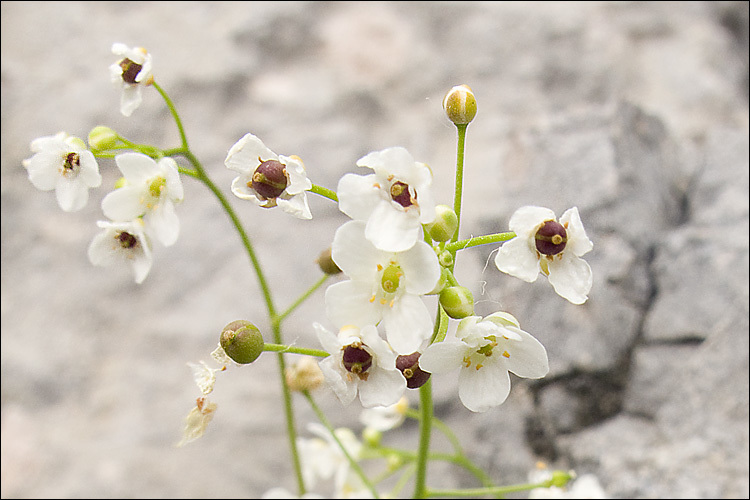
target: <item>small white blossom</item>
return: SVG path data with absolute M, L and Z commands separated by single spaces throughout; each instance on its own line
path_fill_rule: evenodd
M 381 406 L 363 409 L 360 415 L 360 421 L 366 428 L 384 432 L 395 428 L 399 426 L 404 422 L 409 405 L 408 399 L 403 395 L 398 402 L 389 406 Z
M 118 222 L 98 221 L 97 225 L 104 230 L 95 236 L 88 248 L 88 257 L 92 264 L 98 266 L 107 266 L 115 264 L 128 264 L 132 266 L 136 283 L 141 284 L 148 274 L 152 264 L 152 254 L 149 242 L 144 232 L 144 225 L 142 219 L 137 219 L 127 222 Z
M 152 67 L 152 56 L 142 47 L 131 48 L 121 43 L 113 43 L 111 52 L 119 57 L 118 61 L 110 66 L 110 74 L 112 82 L 122 89 L 120 110 L 124 116 L 129 117 L 132 113 L 142 103 L 142 86 L 153 84 Z
M 49 136 L 38 138 L 32 141 L 30 147 L 34 154 L 31 158 L 23 160 L 22 164 L 28 170 L 28 178 L 35 187 L 43 191 L 55 190 L 58 203 L 62 210 L 69 212 L 77 211 L 84 207 L 88 200 L 88 189 L 100 186 L 102 178 L 99 172 L 98 164 L 92 152 L 88 150 L 82 140 L 76 137 L 70 136 L 63 131 L 53 136 Z
M 444 373 L 460 367 L 459 382 L 459 398 L 470 411 L 483 412 L 504 402 L 510 392 L 510 381 L 509 372 L 524 378 L 543 378 L 549 371 L 547 354 L 542 344 L 529 334 L 521 329 L 516 319 L 510 314 L 498 312 L 483 319 L 477 316 L 466 317 L 459 323 L 456 334 L 458 342 L 448 341 L 431 344 L 419 358 L 420 367 L 427 372 L 436 373 Z
M 301 219 L 311 219 L 312 215 L 308 205 L 306 192 L 312 188 L 312 183 L 307 177 L 304 165 L 301 159 L 294 155 L 289 157 L 275 154 L 257 137 L 248 133 L 232 146 L 225 160 L 226 167 L 241 174 L 232 181 L 231 189 L 234 195 L 242 199 L 249 200 L 264 208 L 271 208 L 278 205 L 282 210 Z
M 369 325 L 362 328 L 348 326 L 341 329 L 338 335 L 326 330 L 321 324 L 313 323 L 321 346 L 331 354 L 318 363 L 328 384 L 342 403 L 347 406 L 359 395 L 362 405 L 367 408 L 377 406 L 386 406 L 396 403 L 406 390 L 406 380 L 395 366 L 396 356 L 388 345 L 379 335 L 375 326 Z
M 400 354 L 409 354 L 419 349 L 423 341 L 431 336 L 433 330 L 432 317 L 420 296 L 432 291 L 440 278 L 441 268 L 434 250 L 423 241 L 418 241 L 407 251 L 395 253 L 377 249 L 365 236 L 365 223 L 360 221 L 348 221 L 336 231 L 332 247 L 332 259 L 350 279 L 329 286 L 325 295 L 326 312 L 330 320 L 339 328 L 348 324 L 363 326 L 383 321 L 388 342 Z
M 134 152 L 116 155 L 115 160 L 126 181 L 124 185 L 109 193 L 102 201 L 102 209 L 105 215 L 115 221 L 128 221 L 142 216 L 145 224 L 147 233 L 151 234 L 166 246 L 174 244 L 178 237 L 180 228 L 179 219 L 175 211 L 175 204 L 183 200 L 183 187 L 180 179 L 178 167 L 173 159 L 168 157 L 161 158 L 158 162 L 146 155 Z
M 421 225 L 432 222 L 435 218 L 435 205 L 431 191 L 432 173 L 426 164 L 416 162 L 408 151 L 401 147 L 393 147 L 369 154 L 357 161 L 357 166 L 373 169 L 375 174 L 364 175 L 346 174 L 340 179 L 337 190 L 340 210 L 353 219 L 366 222 L 365 236 L 380 250 L 398 252 L 410 249 L 418 241 Z
M 606 499 L 608 497 L 596 476 L 592 474 L 585 474 L 578 476 L 572 471 L 568 471 L 572 478 L 564 487 L 555 486 L 551 486 L 547 488 L 536 488 L 529 491 L 528 499 Z M 546 468 L 546 464 L 538 464 L 538 469 L 533 471 L 529 475 L 529 483 L 539 483 L 553 479 L 553 472 Z
M 317 437 L 311 438 L 298 437 L 297 442 L 304 481 L 311 488 L 316 486 L 319 480 L 326 480 L 333 477 L 338 491 L 345 484 L 351 468 L 351 464 L 339 445 L 328 430 L 323 425 L 316 423 L 309 423 L 308 430 Z M 334 431 L 336 436 L 353 460 L 359 460 L 361 453 L 362 445 L 351 430 L 347 428 L 339 428 Z
M 587 300 L 593 281 L 591 268 L 586 261 L 580 258 L 592 249 L 593 245 L 587 236 L 582 224 L 577 207 L 567 210 L 557 222 L 553 211 L 542 207 L 526 206 L 518 209 L 512 216 L 509 224 L 510 230 L 516 233 L 515 237 L 501 246 L 495 258 L 495 263 L 499 270 L 528 282 L 535 282 L 540 272 L 545 274 L 557 293 L 574 304 L 582 304 Z

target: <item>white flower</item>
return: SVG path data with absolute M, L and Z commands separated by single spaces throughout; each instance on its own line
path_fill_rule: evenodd
M 131 48 L 121 43 L 113 43 L 111 52 L 121 58 L 110 66 L 110 75 L 113 83 L 122 88 L 121 101 L 121 113 L 128 118 L 132 113 L 142 102 L 142 86 L 153 84 L 152 67 L 152 56 L 142 47 Z
M 403 395 L 398 402 L 392 405 L 386 406 L 381 406 L 363 409 L 360 415 L 360 421 L 366 428 L 384 432 L 395 428 L 401 425 L 404 421 L 409 405 L 408 399 Z
M 432 222 L 435 217 L 435 204 L 431 193 L 432 173 L 426 164 L 416 162 L 408 151 L 401 147 L 392 147 L 381 151 L 373 152 L 358 160 L 357 165 L 373 169 L 375 173 L 362 176 L 347 173 L 340 179 L 337 190 L 340 210 L 353 219 L 367 222 L 364 236 L 380 250 L 396 252 L 410 249 L 418 240 L 420 225 Z
M 580 258 L 592 249 L 593 245 L 587 236 L 582 224 L 577 207 L 567 210 L 557 222 L 553 211 L 542 207 L 526 206 L 518 209 L 512 216 L 509 224 L 510 230 L 516 233 L 515 237 L 501 246 L 495 258 L 495 263 L 499 270 L 529 282 L 535 282 L 540 272 L 545 274 L 558 294 L 575 304 L 581 304 L 586 301 L 593 282 L 591 269 L 587 262 Z
M 545 348 L 532 336 L 520 328 L 516 319 L 508 313 L 497 312 L 483 319 L 477 316 L 471 316 L 463 319 L 459 324 L 456 334 L 459 342 L 447 341 L 431 344 L 421 356 L 419 361 L 421 369 L 433 373 L 444 373 L 460 367 L 459 382 L 459 398 L 470 411 L 483 412 L 504 402 L 510 392 L 510 379 L 508 371 L 525 378 L 542 378 L 549 372 L 549 366 Z
M 105 215 L 114 221 L 128 221 L 142 216 L 146 226 L 146 231 L 167 246 L 174 244 L 179 234 L 180 227 L 174 204 L 183 201 L 183 188 L 175 161 L 167 156 L 157 162 L 148 156 L 140 153 L 130 152 L 115 156 L 115 160 L 126 181 L 124 185 L 109 193 L 102 201 L 102 209 Z
M 397 253 L 379 250 L 365 237 L 365 223 L 360 221 L 348 221 L 336 231 L 332 247 L 332 259 L 350 279 L 329 286 L 325 295 L 326 312 L 330 320 L 339 328 L 348 324 L 363 326 L 383 321 L 388 342 L 400 354 L 410 354 L 418 349 L 423 341 L 433 334 L 432 317 L 420 296 L 433 290 L 442 272 L 435 251 L 426 242 L 418 241 L 407 251 Z
M 536 488 L 529 491 L 528 499 L 604 499 L 609 498 L 594 474 L 585 474 L 578 476 L 572 471 L 568 471 L 572 478 L 564 487 L 554 486 L 554 485 L 547 488 Z M 553 479 L 553 472 L 547 469 L 546 464 L 540 463 L 538 469 L 529 474 L 529 483 L 539 483 Z
M 36 188 L 45 191 L 55 190 L 58 203 L 62 210 L 68 212 L 77 211 L 84 207 L 88 200 L 88 188 L 100 186 L 102 180 L 96 159 L 91 151 L 87 150 L 82 140 L 76 137 L 70 136 L 63 131 L 53 136 L 48 136 L 35 139 L 30 144 L 31 151 L 35 153 L 31 158 L 23 160 L 22 164 L 28 170 L 28 178 Z
M 317 322 L 313 324 L 321 345 L 331 355 L 318 362 L 327 382 L 344 406 L 350 404 L 358 394 L 363 407 L 386 406 L 396 403 L 406 389 L 406 381 L 395 365 L 396 356 L 388 345 L 379 335 L 375 326 L 369 325 L 362 328 L 348 326 L 341 329 L 338 336 L 327 330 Z
M 144 227 L 142 219 L 137 219 L 127 222 L 118 222 L 98 221 L 98 226 L 104 230 L 95 236 L 88 248 L 88 256 L 93 265 L 100 266 L 106 266 L 119 263 L 127 263 L 131 265 L 135 276 L 135 281 L 139 284 L 143 282 L 150 270 L 152 262 L 152 256 L 150 244 L 144 232 Z
M 231 187 L 233 194 L 242 199 L 249 200 L 264 208 L 270 208 L 278 205 L 284 211 L 301 219 L 312 219 L 305 192 L 312 188 L 312 183 L 307 177 L 302 160 L 296 156 L 287 157 L 273 153 L 258 137 L 248 133 L 232 146 L 225 160 L 225 165 L 230 169 L 240 173 L 234 180 Z
M 314 487 L 319 480 L 325 480 L 333 477 L 338 490 L 345 484 L 350 471 L 351 464 L 339 445 L 328 430 L 323 425 L 311 422 L 308 426 L 309 431 L 318 437 L 312 438 L 298 438 L 297 442 L 304 481 L 310 487 Z M 347 428 L 339 428 L 334 431 L 336 436 L 353 460 L 359 460 L 362 449 L 362 445 L 351 430 Z

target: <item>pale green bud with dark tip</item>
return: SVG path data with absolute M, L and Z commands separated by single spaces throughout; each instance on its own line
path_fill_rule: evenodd
M 472 293 L 468 288 L 461 286 L 453 286 L 445 288 L 440 294 L 439 301 L 449 317 L 456 319 L 461 319 L 465 317 L 474 315 L 474 302 Z
M 477 103 L 473 92 L 469 86 L 465 85 L 454 86 L 445 96 L 443 102 L 443 108 L 448 118 L 456 125 L 465 125 L 471 122 L 475 117 L 477 110 Z
M 95 126 L 90 132 L 88 136 L 89 147 L 90 147 L 92 151 L 103 151 L 108 150 L 116 146 L 119 141 L 119 137 L 117 133 L 109 127 L 103 126 Z
M 262 335 L 257 327 L 248 321 L 244 320 L 237 320 L 226 325 L 223 330 L 220 337 L 220 345 L 231 359 L 240 364 L 246 364 L 251 363 L 257 359 L 263 351 L 265 345 Z
M 435 207 L 436 211 L 436 216 L 433 222 L 425 225 L 426 229 L 433 240 L 440 242 L 445 242 L 451 239 L 455 233 L 458 227 L 458 218 L 454 210 L 450 207 L 446 205 L 438 205 Z

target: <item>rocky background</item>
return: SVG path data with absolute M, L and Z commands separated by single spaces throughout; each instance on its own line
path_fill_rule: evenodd
M 119 91 L 108 81 L 112 42 L 144 46 L 153 54 L 155 76 L 178 105 L 193 150 L 226 193 L 235 174 L 222 165 L 229 147 L 250 131 L 279 154 L 302 156 L 314 183 L 332 188 L 368 152 L 400 144 L 434 169 L 437 202 L 452 204 L 455 130 L 442 114 L 441 98 L 453 84 L 470 84 L 480 109 L 468 132 L 462 237 L 505 230 L 512 211 L 524 204 L 545 205 L 558 213 L 577 205 L 595 249 L 586 256 L 596 276 L 588 303 L 576 307 L 555 294 L 544 278 L 531 285 L 498 272 L 490 262 L 495 247 L 477 247 L 459 254 L 457 276 L 475 294 L 478 314 L 507 310 L 548 347 L 552 373 L 534 384 L 514 377 L 509 401 L 489 413 L 471 414 L 457 399 L 455 374 L 434 378 L 436 413 L 455 429 L 470 455 L 501 484 L 524 482 L 537 461 L 596 475 L 608 496 L 616 498 L 748 498 L 748 2 L 236 2 L 2 2 L 2 497 L 35 497 L 257 497 L 275 485 L 294 490 L 273 355 L 221 374 L 212 398 L 220 407 L 204 438 L 177 449 L 184 418 L 198 395 L 186 362 L 207 359 L 224 324 L 245 317 L 269 331 L 258 284 L 227 217 L 205 187 L 186 177 L 180 237 L 175 247 L 157 249 L 151 274 L 139 287 L 128 269 L 91 267 L 85 252 L 102 216 L 99 203 L 118 176 L 113 161 L 101 160 L 104 183 L 80 213 L 62 213 L 53 194 L 35 190 L 21 165 L 34 138 L 62 131 L 84 137 L 93 126 L 105 123 L 135 141 L 169 147 L 179 144 L 176 129 L 157 93 L 149 89 L 140 108 L 128 119 L 119 114 Z M 270 277 L 277 306 L 284 308 L 321 275 L 313 261 L 346 219 L 328 199 L 309 197 L 315 219 L 308 223 L 231 198 Z M 285 322 L 286 341 L 318 348 L 310 325 L 321 318 L 322 290 Z M 317 397 L 335 424 L 359 429 L 357 404 L 345 409 L 323 389 Z M 462 469 L 431 464 L 427 480 L 436 487 L 477 485 Z M 415 444 L 417 427 L 409 422 L 385 438 L 389 444 Z M 304 399 L 295 397 L 301 435 L 315 418 Z M 450 449 L 438 433 L 435 450 Z

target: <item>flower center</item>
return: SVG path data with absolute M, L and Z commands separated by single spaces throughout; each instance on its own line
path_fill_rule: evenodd
M 121 248 L 128 249 L 135 247 L 138 243 L 137 238 L 128 232 L 122 231 L 117 235 L 116 239 L 119 241 Z
M 288 183 L 285 165 L 275 160 L 269 160 L 260 163 L 253 174 L 251 182 L 248 183 L 248 187 L 254 189 L 258 195 L 265 199 L 272 199 L 277 197 L 282 194 Z
M 412 198 L 410 192 L 409 185 L 400 181 L 397 181 L 392 184 L 390 189 L 390 193 L 392 200 L 396 202 L 402 206 L 402 207 L 407 208 L 412 205 L 417 200 Z
M 80 155 L 75 152 L 69 152 L 65 157 L 63 165 L 63 172 L 62 172 L 64 176 L 76 175 L 80 169 Z
M 142 69 L 142 65 L 140 65 L 125 57 L 119 64 L 123 71 L 122 76 L 123 81 L 130 84 L 137 84 L 136 78 Z
M 381 279 L 381 288 L 387 293 L 394 293 L 398 288 L 400 283 L 400 279 L 404 274 L 400 267 L 394 263 L 391 263 L 383 272 Z
M 347 371 L 358 376 L 362 380 L 366 381 L 369 375 L 366 371 L 372 366 L 372 356 L 368 351 L 364 349 L 364 344 L 357 342 L 343 348 L 343 354 L 342 359 L 343 365 Z
M 567 233 L 565 227 L 561 224 L 553 220 L 548 220 L 540 227 L 535 236 L 536 249 L 542 254 L 547 255 L 555 255 L 563 251 L 567 242 Z
M 151 182 L 149 186 L 149 192 L 151 196 L 157 199 L 161 197 L 162 190 L 166 187 L 166 179 L 163 177 L 155 177 Z

